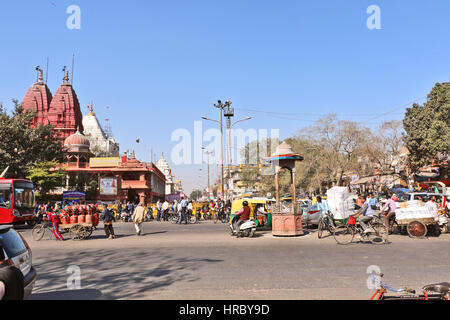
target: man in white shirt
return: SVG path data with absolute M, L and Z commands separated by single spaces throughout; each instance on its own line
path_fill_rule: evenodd
M 439 218 L 438 207 L 437 203 L 434 201 L 436 200 L 435 196 L 431 196 L 431 198 L 426 203 L 426 205 L 430 212 L 432 212 L 434 217 L 437 218 Z
M 163 221 L 168 221 L 168 216 L 169 204 L 167 200 L 163 203 L 162 207 L 163 213 Z
M 182 197 L 182 199 L 179 205 L 180 206 L 181 216 L 179 221 L 180 225 L 184 220 L 185 224 L 187 224 L 186 214 L 187 204 L 188 206 L 188 201 Z
M 158 199 L 156 206 L 157 206 L 157 219 L 155 220 L 159 221 L 161 220 L 162 212 L 162 205 L 160 200 Z

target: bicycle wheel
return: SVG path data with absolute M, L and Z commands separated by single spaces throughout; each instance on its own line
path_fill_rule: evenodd
M 340 226 L 334 229 L 333 234 L 334 239 L 335 239 L 338 244 L 345 245 L 351 243 L 354 237 L 355 232 L 353 227 L 351 226 L 343 225 L 345 226 Z
M 319 239 L 322 239 L 323 233 L 324 228 L 325 230 L 325 221 L 324 217 L 321 217 L 318 223 L 318 230 L 317 234 Z
M 33 239 L 36 241 L 40 241 L 43 237 L 45 233 L 45 228 L 44 224 L 39 224 L 34 227 L 33 226 L 32 233 Z
M 170 220 L 172 224 L 176 224 L 178 221 L 178 216 L 176 215 L 172 215 L 170 218 Z
M 388 229 L 384 224 L 382 220 L 376 217 L 374 217 L 370 224 L 370 225 L 374 232 L 369 234 L 369 241 L 373 244 L 383 244 L 387 243 L 388 239 L 388 233 L 389 235 Z
M 214 218 L 214 223 L 216 224 L 217 223 L 219 219 L 218 214 L 216 214 Z
M 193 215 L 192 214 L 188 220 L 191 224 L 195 224 L 197 221 L 197 216 Z

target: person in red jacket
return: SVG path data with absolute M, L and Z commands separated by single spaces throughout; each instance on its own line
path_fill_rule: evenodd
M 54 211 L 50 213 L 48 221 L 49 220 L 53 225 L 53 229 L 52 227 L 53 234 L 57 240 L 65 241 L 64 240 L 64 239 L 59 232 L 59 228 L 60 220 L 58 214 L 59 208 L 57 204 Z

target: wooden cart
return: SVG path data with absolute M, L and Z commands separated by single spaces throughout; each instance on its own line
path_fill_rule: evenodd
M 428 232 L 428 230 L 432 230 L 434 232 L 439 232 L 439 223 L 433 218 L 415 218 L 411 219 L 405 219 L 397 220 L 398 227 L 406 227 L 408 233 L 410 237 L 415 238 L 425 238 Z
M 61 224 L 59 225 L 60 229 L 64 230 L 64 231 L 69 233 L 72 240 L 82 240 L 86 239 L 91 236 L 92 233 L 94 228 L 93 224 L 89 223 L 78 223 L 76 224 Z

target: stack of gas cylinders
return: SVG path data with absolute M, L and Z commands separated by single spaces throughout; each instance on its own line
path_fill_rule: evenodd
M 99 218 L 98 211 L 96 207 L 92 205 L 75 205 L 71 206 L 66 206 L 60 216 L 61 224 L 79 224 L 84 223 L 91 224 L 96 227 L 99 223 Z

